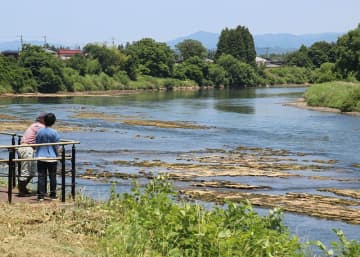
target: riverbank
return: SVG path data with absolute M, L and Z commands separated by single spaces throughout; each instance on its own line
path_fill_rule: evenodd
M 73 204 L 64 205 L 59 202 L 36 203 L 32 204 L 16 203 L 9 205 L 5 203 L 0 203 L 0 254 L 6 256 L 118 256 L 173 256 L 174 252 L 181 256 L 197 256 L 200 250 L 207 256 L 225 256 L 230 251 L 237 256 L 262 256 L 266 253 L 270 253 L 275 256 L 297 256 L 301 257 L 312 256 L 310 246 L 315 244 L 301 241 L 297 236 L 289 234 L 287 228 L 282 225 L 282 215 L 279 208 L 270 211 L 267 215 L 261 216 L 256 213 L 248 203 L 236 204 L 228 204 L 227 208 L 216 208 L 209 210 L 196 203 L 190 204 L 183 201 L 179 202 L 172 200 L 176 193 L 172 191 L 171 184 L 161 176 L 151 181 L 141 192 L 136 185 L 130 194 L 113 194 L 106 202 L 96 202 L 80 195 Z M 349 241 L 342 235 L 343 240 L 339 244 L 344 250 L 359 254 L 359 241 Z M 262 244 L 265 239 L 267 244 Z
M 75 205 L 64 205 L 59 202 L 51 202 L 30 204 L 26 203 L 15 203 L 10 205 L 5 202 L 0 202 L 0 255 L 17 257 L 34 256 L 70 257 L 75 256 L 101 256 L 98 251 L 98 241 L 95 239 L 96 231 L 100 233 L 103 228 L 105 223 L 101 222 L 105 219 L 106 215 L 105 213 L 90 211 L 88 207 L 79 208 Z
M 110 96 L 108 97 L 136 94 L 146 92 L 162 91 L 166 91 L 170 89 L 165 88 L 149 89 L 124 89 L 120 90 L 88 91 L 68 92 L 46 93 L 18 93 L 20 94 L 12 93 L 8 93 L 0 94 L 0 98 L 13 97 L 61 97 L 84 96 L 88 97 L 93 96 L 95 97 L 100 96 Z M 175 87 L 170 90 L 174 91 L 196 91 L 202 89 L 198 86 L 188 86 L 186 87 Z M 202 87 L 207 89 L 212 87 Z
M 343 112 L 340 110 L 335 108 L 316 106 L 309 106 L 305 100 L 305 98 L 298 98 L 295 102 L 285 103 L 282 105 L 286 106 L 290 106 L 298 108 L 316 111 L 325 112 L 339 113 L 343 114 L 356 116 L 360 116 L 360 112 Z
M 0 94 L 0 98 L 13 97 L 64 97 L 81 96 L 90 97 L 103 96 L 107 97 L 127 95 L 136 94 L 147 92 L 166 91 L 170 91 L 164 87 L 163 88 L 151 89 L 132 89 L 112 90 L 90 91 L 67 92 L 49 93 L 6 93 Z M 294 88 L 307 87 L 311 86 L 307 83 L 303 84 L 289 84 L 269 85 L 259 86 L 254 88 Z M 201 90 L 214 89 L 214 86 L 186 86 L 182 87 L 176 87 L 169 90 L 173 91 L 196 91 Z M 216 88 L 220 89 L 226 89 L 222 86 Z

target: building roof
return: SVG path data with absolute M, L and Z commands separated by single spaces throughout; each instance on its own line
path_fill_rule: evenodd
M 257 55 L 255 59 L 256 63 L 263 63 L 268 62 L 268 60 L 264 58 L 258 56 Z
M 20 52 L 21 51 L 15 50 L 4 50 L 6 51 L 2 51 L 1 54 L 5 56 L 18 56 Z
M 71 55 L 80 54 L 83 52 L 79 49 L 73 50 L 65 49 L 61 49 L 57 51 L 58 55 Z

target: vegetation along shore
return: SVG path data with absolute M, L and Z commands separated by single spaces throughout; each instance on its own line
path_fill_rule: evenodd
M 310 106 L 320 106 L 337 108 L 343 111 L 359 111 L 359 95 L 360 66 L 359 61 L 360 51 L 357 43 L 360 37 L 360 26 L 338 38 L 336 43 L 318 42 L 309 47 L 302 46 L 299 50 L 288 54 L 263 56 L 269 59 L 257 59 L 252 35 L 246 27 L 240 26 L 233 29 L 226 28 L 222 30 L 215 50 L 208 50 L 199 41 L 187 39 L 177 44 L 176 49 L 172 49 L 164 43 L 157 42 L 150 38 L 145 38 L 135 42 L 111 47 L 97 44 L 88 44 L 81 50 L 67 52 L 75 54 L 63 55 L 64 50 L 48 45 L 43 47 L 23 44 L 21 51 L 14 53 L 3 52 L 0 56 L 0 94 L 49 93 L 58 93 L 64 95 L 68 92 L 91 94 L 87 92 L 111 91 L 124 91 L 146 89 L 158 90 L 162 89 L 169 90 L 177 88 L 226 87 L 252 87 L 256 86 L 317 84 L 306 93 L 305 99 Z M 322 95 L 330 92 L 331 87 L 331 100 L 320 101 Z M 317 83 L 332 82 L 332 86 L 318 86 Z M 351 94 L 342 92 L 350 87 Z M 336 92 L 332 91 L 336 85 L 340 85 Z M 343 81 L 354 82 L 351 85 L 347 83 L 334 81 Z M 236 44 L 231 43 L 236 39 Z
M 334 231 L 339 239 L 329 249 L 320 242 L 303 242 L 295 236 L 291 235 L 282 221 L 282 210 L 359 224 L 359 209 L 354 207 L 359 205 L 359 192 L 326 188 L 320 190 L 348 197 L 320 197 L 316 195 L 291 192 L 285 195 L 274 196 L 257 193 L 236 193 L 224 189 L 242 188 L 267 190 L 265 186 L 258 186 L 222 181 L 201 181 L 201 177 L 218 176 L 269 176 L 282 178 L 305 177 L 316 181 L 330 178 L 306 175 L 306 170 L 323 170 L 322 161 L 306 160 L 300 165 L 288 158 L 301 153 L 290 153 L 266 148 L 252 149 L 240 147 L 231 151 L 215 150 L 206 156 L 179 156 L 178 162 L 172 163 L 157 161 L 134 161 L 114 160 L 114 164 L 141 167 L 157 167 L 168 172 L 157 174 L 145 172 L 140 177 L 150 179 L 144 190 L 139 188 L 135 181 L 131 193 L 119 194 L 113 192 L 107 200 L 98 202 L 81 195 L 70 206 L 59 203 L 29 205 L 22 203 L 11 204 L 0 203 L 0 255 L 7 256 L 245 256 L 314 256 L 309 246 L 316 245 L 323 256 L 360 256 L 360 242 L 347 240 L 341 231 Z M 4 53 L 0 55 L 0 93 L 3 97 L 26 96 L 109 95 L 135 93 L 140 90 L 157 90 L 196 89 L 210 87 L 248 87 L 282 85 L 310 85 L 304 95 L 304 102 L 295 103 L 297 107 L 311 108 L 356 113 L 360 112 L 360 25 L 339 38 L 336 43 L 318 42 L 309 47 L 303 46 L 295 52 L 270 57 L 282 65 L 274 67 L 265 62 L 257 63 L 252 35 L 246 27 L 240 26 L 233 29 L 223 28 L 216 51 L 206 50 L 198 40 L 184 40 L 173 49 L 148 37 L 126 45 L 110 46 L 89 44 L 76 54 L 61 60 L 56 47 L 47 45 L 43 47 L 25 44 L 17 54 L 9 55 Z M 121 122 L 131 126 L 149 126 L 162 128 L 205 129 L 209 128 L 183 122 L 168 122 L 107 115 L 103 113 L 82 112 L 81 117 L 97 118 L 113 122 Z M 87 169 L 84 174 L 78 174 L 84 179 L 95 179 L 109 182 L 115 175 L 132 178 L 133 174 L 114 173 Z M 0 114 L 10 121 L 1 123 L 2 129 L 23 131 L 25 125 L 15 117 Z M 226 208 L 207 208 L 194 202 L 194 199 L 226 203 Z M 190 181 L 195 188 L 175 190 L 170 181 Z M 59 123 L 57 129 L 61 131 L 80 131 L 87 128 Z M 260 216 L 254 211 L 252 205 L 273 208 L 266 216 Z M 197 164 L 181 163 L 181 158 L 191 160 Z M 326 160 L 328 166 L 337 160 Z M 201 190 L 205 186 L 215 190 Z
M 2 256 L 245 256 L 305 256 L 313 256 L 310 246 L 315 244 L 323 256 L 332 256 L 331 252 L 337 256 L 357 256 L 360 251 L 359 242 L 347 240 L 343 233 L 338 230 L 334 231 L 340 240 L 328 248 L 319 241 L 315 242 L 303 243 L 296 236 L 292 236 L 282 222 L 282 213 L 280 209 L 274 209 L 264 216 L 258 215 L 247 201 L 237 204 L 229 202 L 227 208 L 218 208 L 206 209 L 201 205 L 182 200 L 179 194 L 175 192 L 170 182 L 164 177 L 160 176 L 149 182 L 143 191 L 134 183 L 132 192 L 127 194 L 119 194 L 113 193 L 106 202 L 96 202 L 80 195 L 73 205 L 63 205 L 57 202 L 46 204 L 41 203 L 31 204 L 18 203 L 10 205 L 0 202 L 1 231 L 0 252 Z

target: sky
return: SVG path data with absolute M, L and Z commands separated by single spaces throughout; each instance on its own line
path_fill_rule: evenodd
M 21 36 L 25 40 L 33 40 L 79 44 L 99 42 L 100 43 L 121 43 L 137 41 L 148 36 L 160 42 L 165 42 L 200 31 L 219 33 L 225 28 L 234 28 L 239 25 L 247 27 L 253 35 L 272 33 L 281 33 L 302 34 L 332 32 L 345 33 L 351 29 L 355 29 L 360 22 L 360 0 L 223 0 L 219 1 L 211 0 L 63 0 L 59 1 L 43 0 L 14 0 L 8 1 L 2 0 L 0 6 L 1 10 L 0 21 L 0 42 L 19 40 Z

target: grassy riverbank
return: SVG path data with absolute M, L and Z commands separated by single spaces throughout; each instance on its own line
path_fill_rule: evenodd
M 305 94 L 305 100 L 309 106 L 317 106 L 335 108 L 340 110 L 343 112 L 349 112 L 353 111 L 360 112 L 360 83 L 340 82 L 328 82 L 330 83 L 316 84 L 308 88 Z
M 201 205 L 181 200 L 175 201 L 178 197 L 167 180 L 160 178 L 150 182 L 143 191 L 134 185 L 132 193 L 119 195 L 114 193 L 107 202 L 100 203 L 80 197 L 74 205 L 63 205 L 59 203 L 41 204 L 14 204 L 10 205 L 2 203 L 0 207 L 0 239 L 0 255 L 5 256 L 138 256 L 283 256 L 293 257 L 300 256 L 314 256 L 306 244 L 301 244 L 298 238 L 290 235 L 286 227 L 282 226 L 281 213 L 278 209 L 271 212 L 265 216 L 260 216 L 246 203 L 238 205 L 229 203 L 226 209 L 218 208 L 207 210 Z M 348 240 L 338 231 L 340 242 L 333 246 L 337 256 L 360 256 L 360 243 Z M 331 256 L 325 246 L 318 242 L 314 243 L 322 248 L 323 256 Z

